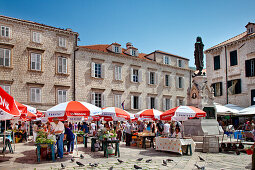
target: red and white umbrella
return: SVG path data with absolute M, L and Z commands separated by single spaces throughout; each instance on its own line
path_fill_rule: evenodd
M 102 113 L 102 112 L 101 108 L 98 107 L 89 103 L 76 101 L 71 101 L 69 102 L 61 103 L 51 108 L 46 111 L 46 117 L 57 117 L 65 120 L 70 116 L 94 116 Z
M 135 114 L 135 117 L 138 118 L 139 121 L 139 118 L 144 119 L 149 119 L 156 120 L 160 118 L 160 116 L 163 112 L 160 111 L 155 109 L 147 109 L 143 110 Z
M 99 116 L 105 117 L 105 120 L 111 120 L 109 119 L 116 120 L 128 120 L 132 118 L 132 115 L 128 112 L 122 109 L 115 107 L 108 107 L 106 108 L 105 108 L 102 110 L 102 114 Z
M 160 120 L 172 120 L 170 119 L 177 121 L 183 121 L 197 117 L 205 117 L 207 113 L 195 107 L 191 106 L 180 106 L 171 109 L 165 112 L 160 116 Z
M 28 108 L 31 106 L 24 105 L 16 101 L 15 102 L 15 103 L 20 111 L 21 113 L 20 118 L 21 116 L 22 120 L 26 120 L 25 119 L 27 120 L 36 119 L 37 115 L 35 113 L 29 112 L 32 110 Z M 32 106 L 31 108 L 33 108 Z
M 11 96 L 4 90 L 0 87 L 0 120 L 6 120 L 10 119 L 15 116 L 20 116 L 21 113 L 20 112 L 16 104 L 15 103 L 14 98 Z

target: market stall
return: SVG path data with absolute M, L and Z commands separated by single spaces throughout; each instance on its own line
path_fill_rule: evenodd
M 155 133 L 147 132 L 141 132 L 137 133 L 134 133 L 132 136 L 132 146 L 135 146 L 146 149 L 146 148 L 151 147 L 155 148 L 154 147 L 154 138 L 156 137 Z
M 188 149 L 189 150 L 191 155 L 195 150 L 195 144 L 193 140 L 191 139 L 179 139 L 175 138 L 159 137 L 155 137 L 156 145 L 155 149 L 157 150 L 164 151 L 168 151 L 178 153 L 183 155 L 184 153 L 188 153 Z

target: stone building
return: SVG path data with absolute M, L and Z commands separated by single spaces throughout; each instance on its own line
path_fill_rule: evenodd
M 189 68 L 189 60 L 185 58 L 158 50 L 148 54 L 140 53 L 131 43 L 127 43 L 125 48 L 122 48 L 120 44 L 116 43 L 101 45 L 80 46 L 78 51 L 76 53 L 76 64 L 75 69 L 76 75 L 75 92 L 76 100 L 81 101 L 86 101 L 101 107 L 115 106 L 116 107 L 121 107 L 122 102 L 126 110 L 134 113 L 142 109 L 153 108 L 160 110 L 167 110 L 178 105 L 186 105 L 186 100 L 187 90 L 190 85 L 192 71 Z
M 219 103 L 224 105 L 229 103 L 238 105 L 243 107 L 247 107 L 255 104 L 255 37 L 255 23 L 249 23 L 244 27 L 246 27 L 246 31 L 232 38 L 210 48 L 205 51 L 206 57 L 206 68 L 208 83 L 214 88 L 215 102 Z
M 73 100 L 73 65 L 74 51 L 77 45 L 77 39 L 78 33 L 74 32 L 70 29 L 61 29 L 33 22 L 4 16 L 0 16 L 0 85 L 18 101 L 24 104 L 27 104 L 35 107 L 41 110 L 45 110 L 61 102 L 69 100 Z

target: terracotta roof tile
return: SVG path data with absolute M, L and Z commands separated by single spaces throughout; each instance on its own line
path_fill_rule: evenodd
M 183 57 L 173 54 L 169 53 L 159 50 L 155 50 L 155 51 L 149 54 L 147 55 L 149 55 L 156 52 L 164 54 L 173 56 L 179 58 L 185 59 L 186 60 L 190 60 L 187 58 Z
M 207 52 L 213 49 L 223 46 L 228 44 L 242 39 L 246 37 L 248 37 L 254 35 L 255 35 L 255 33 L 249 34 L 248 35 L 246 31 L 236 36 L 225 41 L 210 48 L 204 51 Z

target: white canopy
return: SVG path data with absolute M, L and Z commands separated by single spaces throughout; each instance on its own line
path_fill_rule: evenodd
M 251 106 L 246 108 L 239 111 L 238 116 L 253 115 L 255 115 L 255 105 L 253 105 Z
M 224 106 L 233 110 L 236 110 L 238 112 L 243 109 L 244 109 L 244 108 L 234 104 L 228 104 L 224 105 Z
M 238 114 L 239 111 L 235 109 L 230 108 L 219 104 L 218 103 L 214 103 L 216 108 L 217 115 L 233 115 Z

